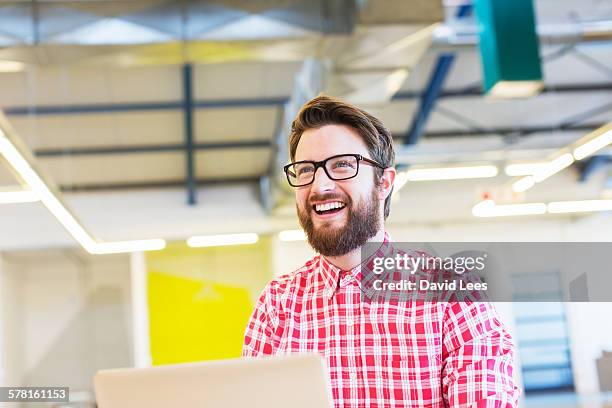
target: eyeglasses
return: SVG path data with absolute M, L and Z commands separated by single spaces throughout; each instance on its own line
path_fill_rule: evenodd
M 362 161 L 379 168 L 384 169 L 384 166 L 373 160 L 364 157 L 358 154 L 343 154 L 333 156 L 321 161 L 300 161 L 288 164 L 283 168 L 288 180 L 289 184 L 294 187 L 300 187 L 308 185 L 314 182 L 315 174 L 319 167 L 323 167 L 326 174 L 331 180 L 346 180 L 356 177 L 359 171 L 359 165 Z

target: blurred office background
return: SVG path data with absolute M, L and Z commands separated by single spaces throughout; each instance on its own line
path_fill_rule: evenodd
M 612 126 L 612 2 L 605 0 L 374 0 L 299 1 L 26 0 L 0 2 L 0 108 L 3 112 L 0 140 L 0 385 L 70 386 L 73 406 L 93 406 L 92 375 L 98 369 L 239 357 L 244 328 L 261 288 L 273 277 L 297 269 L 312 253 L 299 232 L 292 193 L 279 170 L 288 159 L 286 142 L 289 122 L 301 104 L 322 91 L 352 101 L 382 119 L 395 137 L 399 175 L 387 229 L 397 241 L 611 241 L 612 235 Z M 517 377 L 525 391 L 522 406 L 612 407 L 606 392 L 612 390 L 612 303 L 521 303 L 497 305 L 518 344 Z M 537 271 L 550 287 L 558 280 L 558 270 L 520 271 L 513 280 Z

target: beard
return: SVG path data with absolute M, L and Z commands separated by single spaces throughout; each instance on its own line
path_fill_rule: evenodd
M 339 227 L 334 227 L 329 223 L 324 223 L 315 228 L 311 215 L 314 210 L 310 202 L 303 211 L 296 205 L 299 221 L 306 234 L 309 244 L 314 250 L 322 255 L 332 257 L 342 256 L 363 246 L 368 240 L 376 235 L 380 228 L 380 209 L 375 189 L 369 198 L 354 205 L 350 197 L 335 194 L 313 195 L 309 200 L 318 201 L 337 199 L 346 204 L 347 218 L 345 224 Z

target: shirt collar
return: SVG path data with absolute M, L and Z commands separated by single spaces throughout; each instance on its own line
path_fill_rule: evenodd
M 338 267 L 334 265 L 323 256 L 319 254 L 319 262 L 318 273 L 320 278 L 324 284 L 324 295 L 328 298 L 332 298 L 339 286 L 339 278 L 343 271 Z M 374 252 L 371 256 L 360 264 L 348 271 L 359 282 L 361 275 L 361 270 L 363 265 L 369 265 L 374 257 L 383 257 L 393 252 L 393 246 L 389 234 L 385 232 L 383 241 L 378 250 Z

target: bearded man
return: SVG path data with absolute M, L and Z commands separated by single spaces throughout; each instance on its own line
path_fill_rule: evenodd
M 297 215 L 310 245 L 318 254 L 298 270 L 273 280 L 263 290 L 246 329 L 243 351 L 245 357 L 298 353 L 318 353 L 325 358 L 335 407 L 517 407 L 519 393 L 513 379 L 513 343 L 491 304 L 484 302 L 419 302 L 407 300 L 367 301 L 360 288 L 364 261 L 361 251 L 366 244 L 379 243 L 377 255 L 394 254 L 393 244 L 384 224 L 390 210 L 391 195 L 396 174 L 392 136 L 379 120 L 359 108 L 327 96 L 318 96 L 304 105 L 293 121 L 289 143 L 291 163 L 284 167 L 288 182 L 295 190 Z

